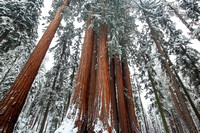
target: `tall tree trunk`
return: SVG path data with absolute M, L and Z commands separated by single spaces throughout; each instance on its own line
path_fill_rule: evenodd
M 187 90 L 187 89 L 183 83 L 180 77 L 174 68 L 172 68 L 172 69 L 175 74 L 176 78 L 177 78 L 180 85 L 182 87 L 185 94 L 189 102 L 195 113 L 195 114 L 199 121 L 200 123 L 200 115 L 197 108 L 196 108 L 194 103 L 190 96 L 190 95 Z M 169 62 L 170 65 L 173 66 L 173 64 L 166 52 L 162 46 L 163 51 L 164 50 L 166 57 Z M 197 68 L 194 70 L 198 73 L 199 73 L 198 69 L 195 64 L 192 63 L 195 68 Z M 187 54 L 185 55 L 192 61 L 189 55 Z M 183 49 L 184 49 L 182 46 L 180 47 Z
M 101 130 L 105 130 L 111 132 L 112 128 L 111 130 L 109 123 L 110 115 L 110 102 L 111 98 L 110 93 L 110 86 L 109 67 L 108 59 L 107 40 L 107 26 L 105 25 L 101 27 L 101 29 L 99 37 L 99 45 L 97 62 L 98 64 L 97 68 L 96 85 L 96 92 L 95 101 L 96 111 L 95 109 L 96 115 L 96 122 L 98 121 L 102 123 L 104 127 L 105 128 Z
M 130 128 L 128 124 L 129 120 L 128 122 L 128 116 L 126 107 L 125 102 L 124 90 L 123 86 L 123 82 L 121 68 L 120 60 L 118 55 L 115 55 L 114 63 L 115 65 L 116 82 L 117 88 L 118 104 L 118 108 L 119 124 L 119 132 L 123 133 L 127 133 L 130 132 Z
M 51 98 L 50 100 L 51 96 L 50 95 L 49 101 L 48 101 L 46 109 L 44 115 L 41 125 L 39 133 L 43 133 L 43 132 L 45 125 L 48 115 L 49 110 L 51 103 Z
M 61 6 L 56 13 L 56 14 L 46 31 L 28 60 L 26 64 L 23 68 L 17 79 L 15 81 L 13 85 L 8 92 L 0 102 L 0 128 L 2 132 L 6 132 L 11 133 L 18 118 L 24 104 L 29 91 L 41 64 L 43 59 L 57 29 L 61 21 L 61 14 L 64 10 L 63 9 L 65 6 L 69 4 L 68 0 L 65 0 Z
M 173 10 L 176 15 L 187 28 L 192 32 L 195 30 L 186 22 L 186 21 L 178 12 L 178 11 L 169 4 L 167 4 L 170 8 L 171 9 Z M 200 42 L 200 36 L 198 35 L 196 35 L 197 38 Z
M 170 117 L 168 118 L 171 129 L 172 133 L 176 133 L 176 128 L 175 130 L 174 124 L 171 118 Z
M 12 63 L 10 67 L 5 74 L 0 82 L 0 87 L 1 87 L 1 86 L 7 77 L 10 71 L 14 65 L 17 60 L 18 60 L 19 56 L 19 54 Z M 0 88 L 0 89 L 1 89 L 1 88 Z
M 36 118 L 33 124 L 33 126 L 30 126 L 31 130 L 32 128 L 32 131 L 35 126 L 37 122 L 40 115 L 41 109 L 38 113 Z
M 46 108 L 43 119 L 41 125 L 39 133 L 43 133 L 43 132 L 45 125 L 48 115 L 49 109 L 51 105 L 52 98 L 53 94 L 54 89 L 55 91 L 56 84 L 60 70 L 61 63 L 60 65 L 60 63 L 58 63 L 56 74 L 52 85 L 52 90 L 48 99 L 47 107 Z M 64 51 L 63 51 L 61 55 L 61 59 L 62 58 Z M 65 47 L 64 44 L 63 46 Z
M 44 133 L 46 133 L 48 125 L 48 119 L 47 122 Z
M 160 53 L 163 58 L 164 56 L 164 58 L 163 62 L 167 71 L 169 77 L 175 88 L 177 96 L 180 102 L 181 111 L 182 110 L 184 110 L 184 112 L 183 112 L 186 119 L 187 123 L 188 124 L 190 128 L 189 129 L 191 133 L 197 133 L 197 130 L 195 125 L 191 116 L 188 107 L 187 109 L 187 104 L 186 104 L 184 99 L 177 82 L 168 63 L 167 62 L 166 57 L 162 49 L 161 50 L 161 46 L 158 40 L 154 30 L 151 25 L 148 17 L 146 17 L 146 21 L 150 29 L 152 36 L 153 39 L 155 43 L 159 53 Z
M 38 120 L 38 125 L 37 124 L 36 131 L 38 131 L 38 128 L 40 127 L 40 122 L 41 122 L 42 117 L 39 117 L 39 120 Z M 42 116 L 42 113 L 41 114 L 40 116 Z M 41 111 L 42 112 L 42 111 Z
M 130 123 L 131 132 L 136 132 L 136 133 L 140 132 L 140 131 L 137 119 L 135 112 L 133 99 L 132 90 L 130 78 L 129 68 L 128 67 L 127 60 L 125 59 L 122 63 L 122 67 L 123 81 L 123 85 L 125 89 L 125 99 L 127 110 L 129 121 L 130 122 L 129 125 Z
M 9 30 L 5 30 L 4 32 L 0 37 L 0 44 L 3 40 L 4 39 L 5 39 L 9 33 L 11 31 Z
M 187 128 L 189 130 L 188 127 L 189 129 L 189 126 L 186 121 L 186 119 L 183 114 L 183 113 L 180 108 L 178 100 L 177 100 L 175 95 L 171 87 L 169 85 L 169 92 L 170 90 L 171 97 L 173 101 L 175 110 L 179 117 L 180 119 L 181 117 L 181 123 L 180 124 Z
M 179 132 L 183 133 L 183 129 L 179 118 L 178 117 L 176 121 L 176 119 L 172 110 L 171 109 L 171 113 L 173 118 L 173 122 L 175 123 L 176 131 L 177 133 L 181 133 Z
M 165 118 L 164 114 L 160 101 L 159 97 L 157 93 L 156 86 L 151 75 L 150 71 L 148 71 L 148 75 L 152 85 L 153 90 L 156 100 L 156 101 L 158 105 L 158 107 L 162 120 L 166 133 L 169 133 L 169 130 L 166 119 Z
M 67 102 L 64 106 L 63 113 L 62 117 L 61 122 L 63 121 L 65 116 L 70 104 L 71 96 L 71 92 L 72 91 L 68 90 L 68 96 L 65 101 L 67 101 Z M 77 67 L 78 66 L 74 66 L 72 69 L 72 74 L 70 76 L 70 87 L 73 87 L 73 83 L 75 75 L 75 74 Z M 78 58 L 77 60 L 78 55 L 78 51 L 79 51 L 77 48 L 75 53 L 77 53 L 75 56 L 75 62 L 77 62 Z
M 139 98 L 140 102 L 141 110 L 142 108 L 142 113 L 144 121 L 146 133 L 149 133 L 146 119 L 144 112 L 144 110 L 141 98 L 140 90 L 138 89 Z M 138 84 L 138 83 L 137 82 L 137 84 Z
M 194 103 L 190 96 L 190 95 L 187 90 L 187 89 L 183 83 L 180 77 L 174 68 L 172 68 L 173 72 L 174 72 L 176 77 L 178 80 L 180 86 L 182 87 L 185 94 L 189 102 L 195 113 L 195 114 L 199 121 L 200 123 L 200 115 L 197 108 L 196 108 Z M 170 65 L 173 66 L 173 64 L 166 52 L 163 47 L 162 48 L 165 53 L 166 58 L 169 62 Z M 198 69 L 195 64 L 192 63 L 193 65 L 196 69 L 195 71 L 198 73 L 199 73 Z M 187 54 L 185 55 L 192 61 L 189 55 Z M 182 50 L 184 50 L 185 51 L 183 47 L 181 45 Z
M 88 103 L 87 100 L 87 96 L 89 84 L 90 74 L 92 58 L 93 47 L 94 33 L 93 29 L 90 29 L 89 26 L 91 24 L 91 20 L 90 15 L 89 15 L 86 28 L 84 42 L 83 44 L 81 57 L 77 75 L 75 82 L 74 89 L 74 93 L 73 91 L 72 98 L 71 106 L 72 108 L 74 104 L 75 106 L 76 107 L 72 109 L 72 111 L 75 115 L 77 111 L 78 113 L 78 115 L 75 124 L 78 128 L 79 131 L 81 131 L 82 126 L 84 122 L 84 117 L 86 117 L 87 113 L 87 107 Z M 73 115 L 71 114 L 70 114 L 68 115 Z
M 89 89 L 87 96 L 88 96 L 88 111 L 87 124 L 87 128 L 88 132 L 92 132 L 94 129 L 92 124 L 93 124 L 94 111 L 95 110 L 94 107 L 94 102 L 96 90 L 96 70 L 95 66 L 96 68 L 97 58 L 97 37 L 98 36 L 94 35 L 94 44 L 93 48 L 92 61 L 90 75 Z
M 111 79 L 110 79 L 111 95 L 111 102 L 112 116 L 112 120 L 111 120 L 113 125 L 112 125 L 114 128 L 116 132 L 117 133 L 119 132 L 119 123 L 118 112 L 117 108 L 118 109 L 117 105 L 116 94 L 116 90 L 115 81 L 116 83 L 115 79 L 116 81 L 115 76 L 115 69 L 114 62 L 114 58 L 113 58 L 111 59 L 110 60 L 110 75 Z
M 196 107 L 195 106 L 195 105 L 192 99 L 191 99 L 190 95 L 187 90 L 187 89 L 180 78 L 177 72 L 174 70 L 176 77 L 177 77 L 180 84 L 183 89 L 184 92 L 186 96 L 187 97 L 189 102 L 195 113 L 195 114 L 199 121 L 200 123 L 200 115 Z

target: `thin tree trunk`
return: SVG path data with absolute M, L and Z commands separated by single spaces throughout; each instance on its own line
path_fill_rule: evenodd
M 194 102 L 193 101 L 190 96 L 190 95 L 187 90 L 187 89 L 180 78 L 180 77 L 174 68 L 173 69 L 173 70 L 175 74 L 175 75 L 177 78 L 181 87 L 182 87 L 185 94 L 189 102 L 195 113 L 195 114 L 199 121 L 200 123 L 200 115 L 196 107 L 195 106 Z M 174 65 L 173 64 L 168 55 L 166 54 L 165 53 L 167 60 L 168 60 L 170 65 Z M 190 59 L 192 59 L 188 56 L 190 55 L 185 55 Z M 196 70 L 197 74 L 199 72 L 197 68 Z M 162 48 L 164 49 L 163 46 Z M 166 53 L 165 50 L 164 52 Z M 192 65 L 195 66 L 197 65 Z M 183 47 L 182 48 L 183 50 Z
M 42 117 L 39 117 L 38 124 L 36 130 L 37 131 L 40 126 L 40 124 Z M 42 112 L 41 110 L 41 115 L 39 116 L 42 116 Z
M 178 133 L 182 132 L 180 133 L 183 133 L 183 129 L 179 118 L 178 117 L 176 122 L 176 120 L 173 112 L 171 109 L 172 118 L 173 116 L 173 121 L 174 121 L 177 133 Z M 180 130 L 180 132 L 178 131 Z
M 34 128 L 36 123 L 37 123 L 39 115 L 40 115 L 41 109 L 38 113 L 34 122 L 32 126 L 31 124 L 29 128 L 33 129 Z
M 78 115 L 75 124 L 78 128 L 78 132 L 79 130 L 80 132 L 84 122 L 84 117 L 86 117 L 87 113 L 87 106 L 88 104 L 87 99 L 88 87 L 90 76 L 91 64 L 92 60 L 93 44 L 94 33 L 93 29 L 89 29 L 89 25 L 91 24 L 91 20 L 90 15 L 89 15 L 86 28 L 84 42 L 83 44 L 81 57 L 78 71 L 74 87 L 74 91 L 72 95 L 72 102 L 69 104 L 75 105 L 75 107 L 72 112 L 73 112 L 73 114 L 77 114 L 74 112 L 78 112 Z M 68 114 L 71 115 L 73 115 L 72 114 Z
M 161 50 L 161 46 L 160 43 L 159 43 L 154 30 L 151 25 L 148 17 L 146 17 L 146 21 L 150 29 L 152 36 L 153 39 L 155 43 L 159 53 L 161 54 L 161 56 L 165 58 L 163 61 L 164 64 L 167 71 L 168 75 L 170 78 L 170 79 L 174 86 L 177 94 L 177 96 L 180 102 L 180 106 L 183 111 L 184 109 L 184 112 L 183 112 L 187 122 L 187 124 L 190 128 L 189 129 L 191 133 L 196 133 L 197 131 L 196 127 L 191 116 L 184 99 L 179 87 L 175 78 L 170 67 L 169 68 L 169 64 L 167 62 L 166 57 L 162 49 Z
M 177 77 L 180 84 L 183 89 L 183 90 L 185 94 L 188 99 L 189 102 L 195 113 L 195 114 L 199 121 L 200 123 L 200 115 L 196 107 L 195 106 L 195 105 L 191 98 L 189 93 L 188 93 L 187 89 L 184 85 L 177 72 L 174 70 L 176 77 Z
M 116 82 L 117 88 L 118 104 L 118 108 L 119 124 L 119 132 L 123 133 L 127 133 L 130 132 L 130 128 L 128 124 L 128 116 L 126 107 L 125 102 L 124 90 L 123 86 L 123 82 L 121 68 L 120 60 L 118 55 L 115 55 L 115 59 L 114 62 L 115 66 Z
M 35 119 L 37 113 L 34 113 L 32 119 L 30 123 L 29 129 L 31 129 L 32 126 Z
M 63 8 L 70 3 L 66 0 L 65 0 L 61 6 L 56 13 L 55 17 L 54 18 L 41 39 L 24 67 L 16 80 L 13 85 L 8 92 L 0 102 L 0 128 L 2 132 L 6 132 L 11 133 L 22 109 L 26 99 L 29 91 L 41 64 L 43 59 L 57 29 L 61 21 L 61 13 L 64 11 Z
M 49 110 L 51 103 L 51 98 L 50 100 L 51 96 L 50 95 L 49 101 L 48 101 L 46 109 L 44 115 L 41 125 L 39 133 L 43 133 L 43 132 L 45 125 L 48 115 Z
M 87 128 L 88 132 L 93 132 L 94 129 L 92 124 L 93 124 L 94 111 L 95 110 L 94 107 L 94 102 L 96 90 L 96 70 L 95 66 L 96 68 L 97 58 L 97 37 L 98 36 L 94 35 L 94 44 L 93 48 L 92 61 L 90 75 L 89 89 L 88 87 L 89 91 L 87 95 L 88 97 L 88 111 L 87 124 Z
M 5 39 L 9 33 L 11 31 L 9 30 L 5 30 L 4 32 L 0 37 L 0 44 L 3 40 L 4 39 Z
M 176 133 L 176 131 L 174 127 L 174 124 L 170 117 L 168 118 L 171 129 L 172 133 Z
M 115 68 L 114 63 L 114 59 L 113 57 L 110 61 L 110 75 L 111 79 L 110 79 L 111 95 L 111 104 L 112 108 L 111 106 L 112 110 L 112 124 L 114 125 L 112 125 L 114 128 L 116 132 L 117 133 L 119 132 L 119 123 L 118 112 L 117 108 L 118 109 L 117 105 L 116 94 L 116 90 L 115 81 L 116 83 L 115 79 L 116 81 L 115 76 Z
M 12 63 L 10 67 L 5 74 L 2 79 L 0 83 L 0 87 L 1 86 L 7 77 L 10 71 L 14 65 L 17 60 L 18 60 L 19 56 L 19 54 Z
M 46 133 L 48 125 L 48 120 L 47 122 L 44 133 Z
M 56 74 L 52 85 L 52 90 L 50 94 L 47 105 L 44 115 L 41 125 L 39 133 L 43 133 L 43 132 L 45 125 L 48 115 L 49 109 L 51 104 L 53 92 L 52 91 L 55 90 L 57 80 L 60 70 L 60 65 L 62 64 L 58 63 Z M 62 58 L 64 51 L 63 51 L 61 55 L 61 59 Z M 65 47 L 64 44 L 63 46 Z
M 146 119 L 144 112 L 143 104 L 142 103 L 140 91 L 138 90 L 139 97 L 140 101 L 141 109 L 142 109 L 142 113 L 144 121 L 146 133 L 149 133 Z M 137 84 L 138 84 L 138 83 L 137 82 Z
M 112 130 L 109 124 L 110 114 L 111 113 L 110 106 L 111 97 L 110 94 L 110 86 L 109 67 L 108 59 L 107 40 L 107 26 L 105 25 L 101 27 L 101 29 L 99 37 L 99 45 L 97 62 L 98 64 L 97 68 L 96 85 L 96 92 L 95 101 L 96 111 L 95 109 L 96 115 L 96 121 L 100 121 L 103 123 L 104 129 L 101 130 L 107 130 L 108 132 L 112 132 Z
M 136 132 L 136 133 L 140 132 L 140 130 L 137 119 L 135 112 L 133 100 L 132 90 L 130 78 L 129 68 L 128 67 L 127 60 L 125 59 L 122 63 L 122 67 L 123 81 L 123 85 L 125 89 L 125 95 L 126 93 L 125 97 L 126 95 L 125 99 L 127 110 L 129 121 L 130 122 L 129 125 L 130 123 L 131 132 Z
M 157 91 L 155 85 L 155 84 L 151 75 L 150 71 L 148 71 L 148 75 L 152 85 L 153 90 L 155 95 L 156 101 L 158 105 L 158 107 L 162 120 L 166 133 L 169 133 L 169 130 L 166 119 L 165 118 L 164 114 L 160 101 L 159 97 L 157 93 Z
M 186 127 L 189 131 L 188 127 L 189 129 L 189 125 L 187 125 L 187 123 L 185 119 L 186 119 L 183 114 L 183 113 L 180 108 L 178 101 L 176 98 L 176 97 L 171 87 L 169 85 L 169 90 L 173 101 L 175 110 L 179 117 L 179 119 L 180 117 L 182 121 L 181 122 L 182 126 L 183 124 L 185 128 Z
M 71 92 L 72 91 L 68 90 L 68 97 L 66 99 L 67 102 L 64 107 L 63 112 L 62 118 L 61 121 L 63 121 L 65 116 L 70 104 L 71 96 Z M 73 85 L 73 83 L 75 75 L 76 70 L 76 66 L 74 66 L 72 70 L 72 73 L 70 77 L 71 81 L 70 79 L 70 87 L 74 86 Z M 75 62 L 77 62 L 77 58 L 75 56 Z
M 185 20 L 178 12 L 178 11 L 169 4 L 167 4 L 174 12 L 176 15 L 187 28 L 192 32 L 195 30 L 185 21 Z M 196 35 L 197 38 L 200 42 L 200 36 L 198 35 Z

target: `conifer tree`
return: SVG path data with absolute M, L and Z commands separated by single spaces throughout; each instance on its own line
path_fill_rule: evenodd
M 61 14 L 64 10 L 62 8 L 69 4 L 69 1 L 65 0 L 61 6 L 61 7 L 57 12 L 54 18 L 46 31 L 35 49 L 24 67 L 13 85 L 8 92 L 0 102 L 0 108 L 1 112 L 0 119 L 0 129 L 4 132 L 12 132 L 14 128 L 14 124 L 15 124 L 18 118 L 24 104 L 29 91 L 41 64 L 42 61 L 54 35 L 61 21 Z

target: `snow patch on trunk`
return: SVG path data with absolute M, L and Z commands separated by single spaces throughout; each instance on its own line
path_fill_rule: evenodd
M 103 128 L 105 128 L 101 120 L 98 118 L 94 128 L 94 132 L 97 132 L 95 133 L 99 132 L 106 133 L 110 133 L 105 129 Z

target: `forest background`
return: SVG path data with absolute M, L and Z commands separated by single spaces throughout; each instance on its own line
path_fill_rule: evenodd
M 141 4 L 137 4 L 130 0 L 131 6 L 123 3 L 122 6 L 117 5 L 117 7 L 128 10 L 134 7 L 137 9 L 129 14 L 138 12 L 143 15 L 132 18 L 128 18 L 133 23 L 127 26 L 123 25 L 113 33 L 108 42 L 111 53 L 111 57 L 117 53 L 120 55 L 123 53 L 122 47 L 116 43 L 120 40 L 117 35 L 122 33 L 127 27 L 130 34 L 129 30 L 133 30 L 137 35 L 128 35 L 130 38 L 125 38 L 126 41 L 133 41 L 136 45 L 127 45 L 127 57 L 131 74 L 132 88 L 136 114 L 140 128 L 142 132 L 167 132 L 169 127 L 171 132 L 199 130 L 199 112 L 200 108 L 199 89 L 199 53 L 200 49 L 198 45 L 199 43 L 199 1 L 193 1 L 192 6 L 186 7 L 180 4 L 186 1 L 171 1 L 136 1 Z M 33 84 L 23 109 L 16 123 L 14 132 L 53 132 L 57 129 L 66 132 L 66 128 L 74 128 L 65 125 L 70 121 L 66 118 L 64 121 L 70 102 L 70 98 L 73 91 L 73 83 L 78 69 L 79 61 L 81 57 L 81 53 L 85 27 L 85 23 L 88 11 L 87 3 L 82 3 L 78 4 L 77 18 L 67 18 L 72 14 L 67 7 L 65 16 L 63 21 L 58 29 L 56 37 L 53 39 L 47 59 L 45 58 L 43 63 Z M 28 1 L 37 4 L 38 16 L 34 19 L 38 23 L 39 13 L 42 10 L 40 25 L 33 26 L 31 31 L 35 31 L 35 35 L 29 33 L 17 27 L 8 25 L 4 23 L 5 20 L 11 24 L 17 21 L 17 17 L 26 16 L 21 8 L 19 14 L 13 21 L 9 17 L 1 19 L 1 30 L 5 32 L 7 27 L 11 27 L 10 34 L 7 38 L 3 40 L 0 46 L 2 50 L 1 57 L 1 91 L 0 96 L 3 97 L 13 83 L 36 44 L 38 39 L 42 37 L 43 32 L 41 30 L 48 26 L 61 2 L 54 1 L 50 12 L 47 14 L 51 5 L 51 1 L 44 1 L 44 8 L 35 1 Z M 173 86 L 173 83 L 164 70 L 163 64 L 162 52 L 160 54 L 156 52 L 156 47 L 152 45 L 158 41 L 163 43 L 162 49 L 166 49 L 165 54 L 170 56 L 165 59 L 169 62 L 171 69 L 173 69 L 180 86 L 184 88 L 183 84 L 185 85 L 192 101 L 190 101 L 184 89 L 181 92 L 185 99 L 194 125 L 187 125 L 189 121 L 185 121 L 178 113 L 173 104 L 173 97 L 169 95 L 168 87 Z M 173 7 L 169 10 L 171 5 L 177 8 L 180 13 L 189 24 L 185 26 L 173 9 Z M 101 16 L 96 12 L 92 15 L 98 20 L 97 23 L 101 23 Z M 34 23 L 20 21 L 21 25 L 25 26 Z M 1 105 L 1 117 L 7 106 Z M 1 11 L 8 11 L 1 2 Z M 161 108 L 164 112 L 164 116 L 167 121 L 166 125 L 163 119 Z M 68 45 L 61 45 L 64 40 Z M 123 23 L 123 13 L 120 19 Z M 156 28 L 156 38 L 153 34 Z M 184 105 L 179 100 L 180 107 Z M 27 17 L 22 19 L 29 20 L 31 18 Z M 158 93 L 156 97 L 155 85 Z M 94 130 L 101 130 L 102 124 L 99 128 Z M 195 13 L 194 6 L 198 7 Z M 27 2 L 21 1 L 19 5 Z M 25 11 L 26 11 L 32 6 L 28 6 Z M 37 37 L 37 30 L 38 28 L 39 37 Z M 67 52 L 61 52 L 64 48 Z M 32 14 L 28 11 L 27 16 Z M 177 76 L 176 70 L 181 77 Z M 82 24 L 77 27 L 78 22 Z M 165 21 L 170 22 L 169 26 Z M 147 12 L 149 16 L 145 18 Z M 137 29 L 132 28 L 137 25 Z M 97 26 L 95 30 L 100 30 Z M 62 66 L 59 66 L 60 62 L 62 62 Z M 188 11 L 192 8 L 193 12 Z M 131 37 L 136 41 L 130 40 Z M 91 24 L 90 28 L 95 26 Z M 177 91 L 176 88 L 171 91 Z M 16 97 L 10 97 L 11 100 Z M 161 104 L 159 106 L 158 98 Z M 6 15 L 2 12 L 2 16 Z M 81 12 L 82 8 L 85 11 Z M 153 41 L 150 36 L 153 36 Z M 179 117 L 182 120 L 178 121 Z M 177 23 L 174 25 L 170 23 Z M 193 102 L 194 106 L 190 103 Z M 154 25 L 160 25 L 157 27 Z M 112 44 L 114 41 L 116 44 Z M 150 44 L 148 47 L 146 44 Z M 137 5 L 132 7 L 135 4 Z

